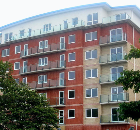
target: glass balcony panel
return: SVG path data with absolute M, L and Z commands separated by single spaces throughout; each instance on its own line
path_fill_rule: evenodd
M 61 30 L 60 25 L 56 25 L 52 28 L 54 28 L 54 32 L 59 31 Z
M 64 86 L 64 80 L 65 79 L 61 78 L 59 80 L 59 86 Z
M 112 80 L 111 79 L 111 75 L 101 75 L 100 78 L 100 83 L 111 82 Z
M 65 49 L 65 43 L 60 43 L 60 49 Z
M 35 36 L 40 35 L 41 34 L 41 30 L 40 29 L 36 29 L 38 30 L 35 30 Z
M 103 55 L 105 56 L 100 56 L 99 63 L 107 63 L 108 59 L 108 55 Z
M 116 15 L 112 16 L 111 17 L 111 22 L 116 22 Z

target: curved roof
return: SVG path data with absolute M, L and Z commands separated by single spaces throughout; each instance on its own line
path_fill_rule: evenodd
M 52 15 L 56 15 L 62 13 L 68 12 L 76 10 L 87 9 L 85 8 L 100 7 L 98 6 L 102 7 L 108 11 L 111 11 L 113 8 L 113 10 L 128 8 L 133 8 L 137 15 L 138 14 L 140 13 L 140 9 L 135 5 L 120 6 L 112 7 L 107 3 L 105 2 L 100 2 L 102 3 L 97 3 L 84 5 L 72 7 L 58 10 L 45 13 L 30 17 L 24 19 L 8 24 L 1 27 L 0 26 L 0 31 L 1 31 L 7 28 L 18 25 L 18 24 L 22 24 L 22 23 L 30 21 L 44 17 L 50 16 Z

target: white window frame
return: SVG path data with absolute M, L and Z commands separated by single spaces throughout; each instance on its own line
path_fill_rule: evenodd
M 68 56 L 68 60 L 69 62 L 77 60 L 76 59 L 76 53 L 74 51 L 73 53 L 69 53 Z M 72 54 L 75 53 L 75 60 L 70 60 L 70 54 Z
M 20 62 L 15 62 L 14 65 L 14 70 L 19 70 L 20 68 Z M 19 64 L 19 68 L 17 69 L 15 68 L 15 64 L 19 63 L 17 64 Z
M 92 22 L 93 16 L 91 15 L 93 14 L 88 14 L 87 17 L 87 26 L 89 26 L 90 26 L 93 24 L 93 20 Z M 89 21 L 88 20 L 88 16 L 90 15 L 91 17 L 91 21 Z M 90 25 L 91 24 L 88 25 L 88 22 L 90 22 L 92 24 Z
M 98 118 L 99 116 L 99 111 L 98 113 L 98 117 L 92 117 L 92 109 L 97 109 L 98 111 L 98 108 L 88 108 L 84 110 L 86 111 L 85 112 L 86 116 L 85 114 L 86 118 Z M 87 110 L 91 109 L 89 110 L 91 110 L 91 117 L 87 117 Z
M 72 18 L 72 27 L 73 26 L 75 26 L 79 24 L 77 23 L 77 24 L 73 24 L 74 23 L 73 20 L 74 22 L 76 18 L 77 20 L 78 23 L 78 18 L 79 17 L 75 17 L 75 18 Z
M 26 80 L 25 84 L 27 84 L 27 77 L 24 77 L 22 80 L 22 84 L 24 79 Z
M 68 99 L 75 99 L 75 90 L 68 90 Z M 70 98 L 69 96 L 69 92 L 72 91 L 74 92 L 74 98 Z
M 94 50 L 85 51 L 85 60 L 93 59 L 97 59 L 97 56 L 96 58 L 92 58 L 92 51 L 98 50 L 96 49 Z M 91 58 L 86 59 L 86 52 L 90 52 L 91 56 Z
M 92 34 L 93 33 L 95 33 L 96 32 L 96 35 L 97 33 L 97 31 L 95 31 L 94 32 L 85 33 L 85 42 L 97 40 L 97 38 L 92 40 Z M 90 38 L 91 38 L 90 40 L 86 40 L 86 34 L 90 34 Z
M 39 82 L 39 78 L 40 76 L 43 76 L 44 78 L 45 79 L 45 76 L 47 77 L 47 75 L 40 75 L 38 76 L 38 84 L 47 83 L 47 78 L 46 81 L 44 80 L 42 83 Z M 45 82 L 44 81 L 45 81 Z
M 13 37 L 13 32 L 9 32 L 11 33 L 6 33 L 4 36 L 4 39 L 6 42 L 12 40 L 12 39 L 11 40 L 10 38 L 10 34 L 12 34 L 11 37 L 11 39 Z M 7 34 L 8 38 L 6 39 L 5 40 L 5 35 Z
M 75 34 L 71 35 L 68 36 L 68 44 L 70 44 L 75 43 L 76 42 L 72 42 L 70 43 L 69 40 L 70 37 L 69 36 L 73 36 L 74 35 L 75 37 Z M 75 40 L 76 40 L 76 39 L 75 38 Z
M 69 72 L 76 72 L 74 71 L 69 71 L 68 74 L 68 80 L 75 80 L 75 76 L 74 79 L 69 79 Z
M 21 53 L 21 45 L 18 46 L 15 46 L 15 54 Z M 16 52 L 16 48 L 19 47 L 20 46 L 20 51 L 18 52 Z
M 75 117 L 75 109 L 68 109 L 68 119 L 74 119 Z M 69 112 L 70 110 L 74 110 L 74 117 L 69 117 Z
M 4 56 L 3 56 L 3 52 L 2 55 L 0 56 L 4 57 L 9 56 L 10 54 L 10 49 L 6 49 L 3 49 L 2 52 L 4 51 L 6 51 Z M 9 50 L 9 55 L 7 53 L 8 50 Z
M 52 27 L 51 23 L 46 24 L 43 26 L 45 26 L 44 31 L 45 32 L 51 31 Z M 48 30 L 46 30 L 46 25 L 48 25 Z M 51 24 L 51 29 L 49 28 L 50 26 Z
M 60 38 L 60 43 L 62 43 L 61 40 L 61 38 L 64 38 L 64 44 L 65 42 L 65 37 L 63 36 L 61 37 Z
M 123 39 L 123 28 L 117 28 L 115 29 L 111 29 L 110 32 L 110 42 L 112 42 L 111 39 L 111 31 L 116 30 L 117 32 L 117 29 L 121 29 L 122 31 L 122 41 Z M 116 40 L 115 42 L 117 42 Z M 116 33 L 116 35 L 117 35 L 117 34 Z
M 85 94 L 85 98 L 93 98 L 98 97 L 98 88 L 90 88 L 85 90 L 90 90 L 91 94 L 91 96 L 90 97 L 86 97 L 86 91 Z M 97 89 L 97 96 L 92 97 L 92 89 Z
M 88 14 L 87 17 L 87 24 L 88 26 L 95 25 L 94 22 L 95 21 L 98 21 L 99 17 L 99 15 L 97 20 L 95 20 L 93 16 L 95 15 L 93 14 L 98 14 L 98 12 L 95 13 L 91 14 Z M 88 20 L 88 16 L 91 15 L 93 17 L 91 19 L 93 20 L 89 21 Z M 88 25 L 88 21 L 89 22 L 93 23 L 90 25 Z M 97 24 L 99 22 L 95 23 Z
M 59 110 L 59 118 L 60 119 L 60 117 L 63 117 L 63 123 L 60 123 L 60 120 L 59 120 L 59 124 L 65 124 L 64 123 L 64 110 Z M 60 115 L 60 111 L 63 111 L 63 116 L 61 116 Z
M 16 80 L 18 80 L 18 85 L 20 81 L 19 82 L 19 78 L 16 78 L 15 81 L 17 84 Z
M 44 58 L 39 58 L 39 61 L 41 59 L 41 64 L 39 64 L 39 66 L 43 66 L 48 65 L 48 57 L 44 57 Z M 46 61 L 44 60 L 47 59 L 47 63 L 46 65 L 44 61 L 44 64 L 42 64 L 42 60 Z
M 96 78 L 98 77 L 98 69 L 96 68 L 92 69 L 85 70 L 85 79 Z M 86 71 L 91 70 L 91 76 L 92 76 L 92 70 L 95 70 L 93 69 L 97 69 L 97 77 L 95 77 L 90 77 L 86 78 Z
M 43 40 L 45 41 L 39 41 L 39 49 L 49 48 L 48 47 L 48 40 Z M 41 42 L 44 42 L 44 48 L 41 48 L 40 45 Z

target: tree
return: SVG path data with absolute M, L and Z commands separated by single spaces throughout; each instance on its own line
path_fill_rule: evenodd
M 58 110 L 53 108 L 49 107 L 49 104 L 44 96 L 40 96 L 35 90 L 31 90 L 28 86 L 28 85 L 21 83 L 17 84 L 11 74 L 12 72 L 12 66 L 9 62 L 3 63 L 1 60 L 0 63 L 0 86 L 2 87 L 1 91 L 3 92 L 3 95 L 0 95 L 0 121 L 2 129 L 6 129 L 13 130 L 13 129 L 20 130 L 40 130 L 43 124 L 44 126 L 44 123 L 46 127 L 44 129 L 48 130 L 52 130 L 54 128 L 58 128 L 57 123 L 59 120 L 57 117 L 58 113 Z M 8 69 L 8 73 L 7 71 Z
M 129 89 L 133 89 L 134 94 L 135 93 L 139 93 L 140 91 L 140 72 L 138 69 L 137 71 L 131 70 L 125 70 L 121 73 L 121 77 L 116 80 L 116 84 L 121 84 L 123 85 L 123 89 L 127 91 Z M 134 121 L 138 121 L 140 118 L 140 101 L 132 101 L 128 103 L 123 102 L 125 103 L 121 103 L 120 102 L 118 111 L 120 115 L 120 116 L 122 119 L 126 119 L 130 117 L 130 118 L 136 120 Z M 125 56 L 125 59 L 129 60 L 133 58 L 136 58 L 134 59 L 140 58 L 140 49 L 138 49 L 133 46 L 131 46 L 131 49 L 128 55 Z

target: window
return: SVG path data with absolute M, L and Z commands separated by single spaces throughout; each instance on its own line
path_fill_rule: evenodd
M 98 22 L 98 13 L 93 13 L 93 15 L 91 14 L 90 13 L 87 17 L 87 25 L 97 24 Z
M 64 110 L 59 110 L 59 124 L 64 124 Z
M 89 70 L 86 70 L 86 79 L 89 78 L 94 78 L 98 76 L 97 71 L 97 69 L 93 69 Z
M 97 40 L 97 31 L 93 32 L 87 33 L 85 35 L 85 42 L 90 41 Z
M 22 81 L 22 83 L 28 84 L 27 83 L 27 77 L 24 77 Z
M 115 81 L 116 80 L 120 77 L 121 77 L 121 74 L 119 74 L 123 71 L 123 67 L 121 66 L 117 67 L 113 67 L 110 69 L 111 73 L 111 81 Z
M 17 79 L 19 78 L 15 79 L 16 83 L 19 84 L 19 79 Z
M 98 117 L 98 109 L 96 108 L 94 109 L 86 109 L 86 118 L 97 117 Z
M 38 84 L 45 83 L 47 83 L 47 75 L 42 75 L 38 76 Z
M 22 52 L 21 51 L 21 46 L 19 45 L 20 46 L 15 46 L 15 54 Z
M 122 41 L 123 39 L 123 32 L 122 28 L 116 28 L 118 29 L 114 29 L 110 30 L 110 42 Z
M 28 31 L 28 35 L 30 38 L 32 30 L 32 29 L 29 28 Z
M 46 41 L 40 41 L 39 44 L 39 49 L 49 48 L 48 47 L 48 40 L 44 40 Z
M 75 61 L 75 52 L 73 53 L 69 53 L 69 63 L 71 61 Z
M 78 24 L 78 17 L 76 17 L 72 19 L 72 25 L 74 25 L 74 26 Z
M 75 35 L 69 35 L 69 44 L 74 43 L 75 43 Z
M 68 27 L 68 25 L 67 20 L 64 20 L 64 29 L 67 29 Z
M 51 24 L 48 24 L 44 25 L 44 32 L 50 31 L 51 29 Z
M 86 51 L 85 53 L 86 57 L 85 55 L 86 59 L 86 60 L 91 59 L 97 58 L 97 50 L 89 50 L 91 51 Z
M 5 36 L 5 41 L 9 41 L 13 39 L 12 38 L 13 33 L 12 32 L 10 33 L 6 33 Z
M 20 68 L 20 62 L 15 62 L 14 65 L 14 70 L 19 70 Z
M 97 88 L 93 88 L 91 89 L 86 89 L 86 97 L 97 97 L 98 95 L 98 89 Z
M 71 118 L 75 118 L 75 109 L 69 109 L 68 112 L 68 118 L 70 119 Z
M 69 71 L 68 74 L 68 79 L 70 80 L 74 80 L 75 78 L 75 71 Z
M 111 121 L 113 122 L 117 122 L 122 121 L 120 122 L 125 121 L 123 119 L 119 117 L 119 112 L 116 110 L 119 108 L 111 108 Z
M 24 30 L 20 30 L 20 37 L 22 38 L 24 35 Z
M 68 90 L 68 99 L 75 99 L 75 90 Z
M 39 93 L 40 97 L 43 96 L 45 98 L 47 98 L 47 93 Z
M 6 49 L 2 50 L 2 57 L 9 56 L 10 50 L 11 49 Z
M 44 66 L 48 64 L 48 57 L 44 57 L 46 58 L 39 58 L 39 66 Z
M 60 37 L 60 49 L 65 49 L 65 37 Z

